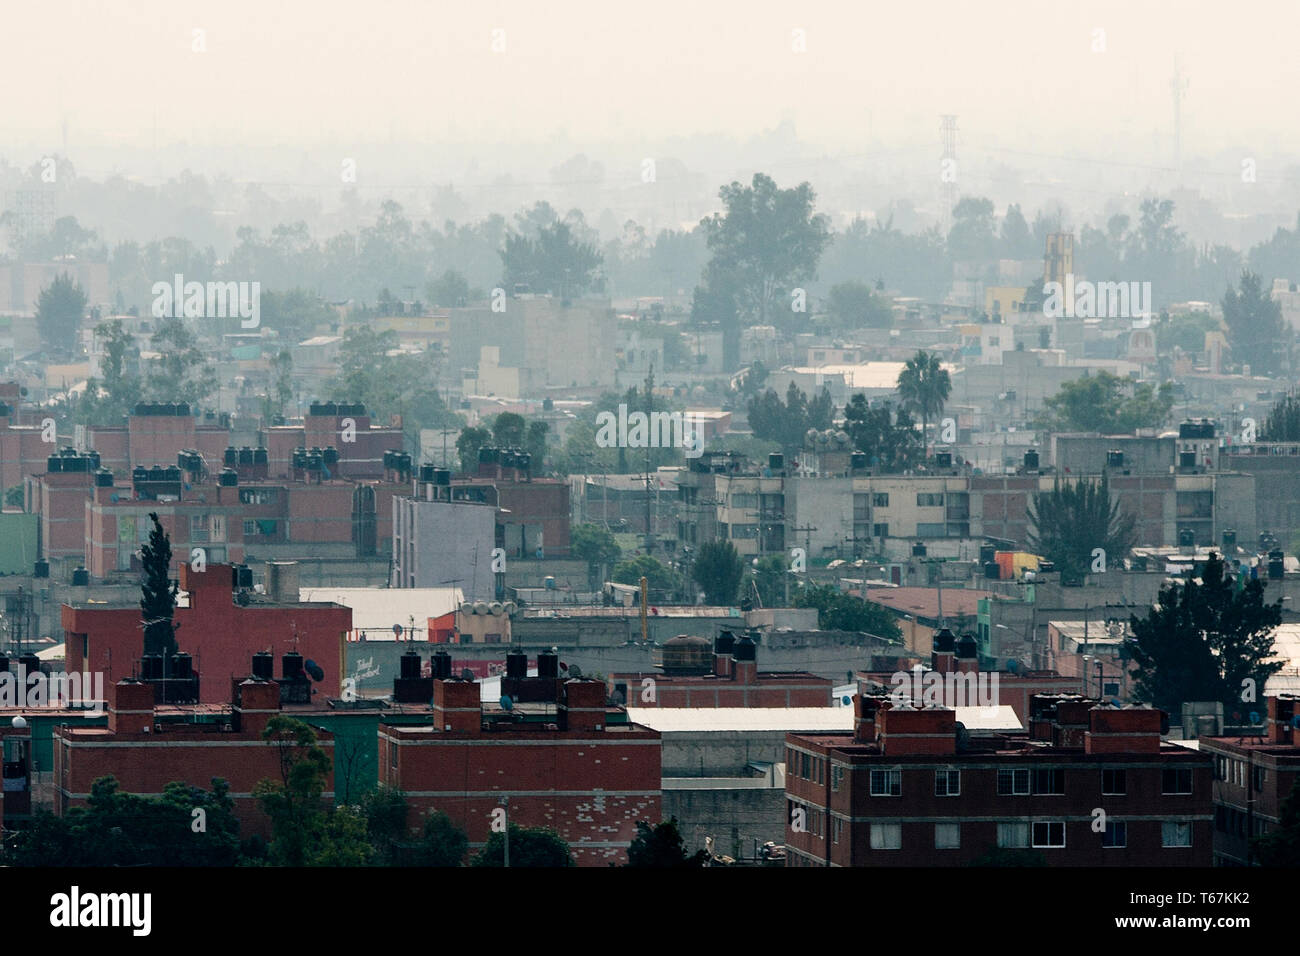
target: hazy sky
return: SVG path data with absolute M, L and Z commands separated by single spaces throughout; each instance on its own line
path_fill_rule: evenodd
M 222 0 L 39 0 L 5 5 L 0 80 L 7 93 L 0 128 L 6 158 L 23 162 L 61 146 L 64 120 L 77 167 L 93 174 L 97 145 L 148 147 L 175 143 L 311 148 L 324 142 L 529 143 L 565 135 L 578 146 L 614 144 L 634 154 L 645 145 L 710 132 L 744 139 L 791 118 L 802 140 L 840 155 L 919 148 L 932 163 L 940 113 L 959 114 L 961 150 L 1015 162 L 1016 151 L 1158 159 L 1172 150 L 1171 81 L 1177 54 L 1188 82 L 1184 111 L 1184 153 L 1300 152 L 1295 122 L 1284 111 L 1300 76 L 1294 45 L 1300 26 L 1297 2 L 982 0 L 975 2 L 769 2 L 765 0 L 657 0 L 645 3 L 516 0 Z M 794 51 L 801 30 L 807 52 Z

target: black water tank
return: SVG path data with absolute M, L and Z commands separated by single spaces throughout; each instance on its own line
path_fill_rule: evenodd
M 952 468 L 952 456 L 951 452 L 935 452 L 935 466 L 939 468 Z
M 296 651 L 292 651 L 282 655 L 282 677 L 290 680 L 302 677 L 304 674 L 303 665 L 304 659 L 302 655 Z
M 433 482 L 436 470 L 435 466 L 431 464 L 422 464 L 419 468 L 418 478 L 422 482 Z
M 1196 467 L 1197 461 L 1197 457 L 1195 452 L 1180 452 L 1179 457 L 1179 467 L 1182 469 L 1192 469 Z
M 869 462 L 868 455 L 863 452 L 853 452 L 850 457 L 851 468 L 856 469 L 863 469 L 867 467 Z
M 184 652 L 179 652 L 171 658 L 171 674 L 172 678 L 180 680 L 186 680 L 192 677 L 193 672 L 191 655 Z
M 1178 543 L 1180 547 L 1190 547 L 1195 545 L 1195 535 L 1192 529 L 1185 528 L 1178 531 Z
M 221 486 L 229 487 L 238 485 L 238 472 L 230 468 L 225 468 L 218 474 L 218 484 Z
M 414 650 L 409 650 L 400 656 L 400 677 L 404 680 L 417 679 L 421 677 L 422 661 L 420 657 Z
M 238 464 L 238 449 L 233 446 L 228 446 L 223 453 L 223 464 L 228 467 L 232 467 Z
M 79 566 L 73 571 L 71 583 L 73 587 L 85 587 L 89 585 L 89 576 L 88 571 L 85 567 Z
M 1278 580 L 1283 578 L 1285 565 L 1284 560 L 1285 556 L 1283 551 L 1279 550 L 1273 550 L 1268 553 L 1268 577 L 1272 580 Z
M 976 659 L 978 656 L 978 644 L 974 635 L 968 633 L 959 638 L 955 645 L 956 657 L 962 659 Z
M 956 640 L 955 636 L 951 630 L 947 628 L 943 628 L 935 633 L 932 644 L 933 652 L 946 653 L 954 652 Z
M 1030 450 L 1024 453 L 1023 463 L 1025 472 L 1035 472 L 1039 470 L 1039 453 L 1035 450 Z
M 981 565 L 986 565 L 996 560 L 996 550 L 995 546 L 989 545 L 981 545 L 979 551 L 979 560 Z
M 1237 535 L 1235 530 L 1224 530 L 1222 533 L 1222 541 L 1225 554 L 1236 549 Z
M 922 542 L 916 542 L 912 548 L 912 555 L 915 556 L 922 557 L 927 555 L 927 550 L 926 545 Z
M 49 579 L 50 566 L 48 560 L 44 559 L 38 559 L 34 564 L 34 568 L 33 577 L 39 579 Z
M 246 565 L 240 565 L 238 575 L 238 585 L 240 588 L 251 589 L 253 586 L 253 573 L 251 568 Z
M 10 669 L 10 659 L 6 654 L 0 653 L 0 673 L 8 673 Z
M 734 659 L 737 661 L 756 661 L 756 645 L 750 637 L 745 635 L 738 640 L 735 645 Z
M 151 654 L 144 654 L 140 660 L 140 673 L 141 679 L 147 681 L 160 680 L 163 676 L 163 655 Z
M 114 477 L 112 471 L 106 468 L 102 468 L 95 472 L 95 485 L 98 487 L 113 487 L 114 483 Z
M 59 456 L 50 456 L 47 460 L 47 473 L 62 473 L 64 469 L 63 466 L 63 459 Z
M 340 455 L 338 449 L 332 446 L 323 449 L 322 456 L 323 462 L 328 466 L 336 465 L 339 460 Z
M 718 636 L 715 642 L 715 653 L 721 655 L 734 655 L 736 640 L 734 634 L 728 631 L 723 631 Z
M 996 580 L 1000 579 L 1001 573 L 1001 569 L 996 561 L 983 562 L 984 574 L 985 578 L 989 580 Z
M 273 655 L 269 652 L 256 652 L 252 657 L 252 675 L 261 680 L 269 681 L 273 679 Z
M 447 469 L 434 469 L 432 481 L 436 486 L 450 486 L 451 472 Z
M 773 472 L 778 472 L 784 470 L 784 455 L 779 453 L 770 453 L 768 465 Z
M 253 463 L 256 465 L 267 465 L 269 462 L 269 452 L 267 448 L 263 446 L 259 446 L 253 450 Z
M 557 655 L 547 652 L 538 653 L 537 662 L 538 677 L 554 679 L 559 677 L 559 659 Z
M 506 657 L 506 676 L 509 678 L 521 679 L 527 677 L 527 655 L 520 652 L 509 652 Z
M 240 466 L 253 465 L 253 449 L 248 446 L 242 446 L 238 452 L 238 462 Z
M 431 662 L 432 678 L 442 680 L 447 680 L 451 678 L 452 660 L 450 654 L 445 651 L 440 649 L 432 655 Z
M 1122 468 L 1124 464 L 1124 455 L 1123 451 L 1112 449 L 1107 452 L 1107 466 L 1114 468 Z

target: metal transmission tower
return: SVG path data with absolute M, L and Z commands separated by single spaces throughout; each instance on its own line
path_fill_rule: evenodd
M 945 236 L 951 227 L 952 210 L 956 203 L 957 192 L 956 179 L 956 149 L 957 115 L 946 114 L 941 116 L 940 130 L 941 134 L 942 152 L 940 168 L 941 184 L 941 220 Z
M 1171 88 L 1173 99 L 1174 139 L 1174 160 L 1175 174 L 1181 178 L 1182 170 L 1182 97 L 1188 86 L 1188 80 L 1183 76 L 1179 59 L 1176 55 L 1173 76 L 1171 82 Z

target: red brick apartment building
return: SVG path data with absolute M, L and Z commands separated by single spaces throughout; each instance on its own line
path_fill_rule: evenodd
M 228 682 L 231 705 L 228 721 L 195 721 L 196 707 L 155 707 L 155 686 L 131 679 L 112 685 L 106 727 L 59 726 L 53 730 L 55 814 L 64 816 L 70 808 L 86 804 L 94 780 L 112 774 L 125 792 L 159 797 L 169 782 L 179 781 L 208 790 L 214 777 L 228 781 L 235 814 L 241 824 L 241 835 L 270 836 L 270 822 L 251 793 L 261 779 L 282 779 L 278 745 L 260 739 L 270 717 L 281 711 L 281 683 L 249 677 Z M 317 743 L 330 757 L 332 769 L 334 738 L 330 732 L 317 728 Z M 323 797 L 333 799 L 333 772 L 331 768 Z M 205 708 L 214 713 L 222 708 Z
M 1249 842 L 1250 838 L 1265 835 L 1278 825 L 1281 807 L 1300 777 L 1300 729 L 1296 726 L 1300 711 L 1300 697 L 1283 694 L 1267 699 L 1267 728 L 1264 737 L 1199 737 L 1200 751 L 1213 759 L 1214 845 L 1214 865 L 1231 866 L 1249 865 L 1254 861 Z
M 417 726 L 380 725 L 378 771 L 381 782 L 404 791 L 416 813 L 411 816 L 417 828 L 428 811 L 441 810 L 467 832 L 473 852 L 485 844 L 502 809 L 516 825 L 553 828 L 570 846 L 579 866 L 601 866 L 624 862 L 638 822 L 659 823 L 661 810 L 661 754 L 659 733 L 628 722 L 623 708 L 606 706 L 606 685 L 598 680 L 559 680 L 557 658 L 539 655 L 539 677 L 505 679 L 502 690 L 513 695 L 510 709 L 480 703 L 479 684 L 440 677 L 425 679 L 432 687 L 432 724 Z M 435 655 L 435 675 L 449 670 L 449 656 Z
M 807 672 L 758 672 L 756 643 L 746 635 L 738 639 L 730 632 L 722 632 L 713 645 L 703 637 L 679 634 L 663 644 L 661 671 L 613 674 L 611 678 L 617 698 L 632 706 L 717 708 L 722 707 L 831 707 L 832 681 Z
M 180 651 L 190 654 L 198 679 L 200 703 L 227 703 L 231 679 L 247 675 L 250 656 L 263 650 L 278 654 L 296 651 L 322 668 L 324 678 L 312 686 L 320 699 L 340 696 L 344 636 L 352 627 L 352 609 L 332 603 L 277 603 L 258 597 L 246 605 L 238 603 L 243 590 L 231 566 L 210 564 L 201 573 L 184 564 L 180 568 L 180 588 L 188 593 L 188 606 L 175 609 L 176 638 Z M 144 646 L 139 605 L 125 606 L 89 605 L 76 607 L 63 605 L 62 615 L 68 671 L 104 672 L 106 685 L 134 676 Z
M 1212 858 L 1211 760 L 1205 755 L 1161 741 L 1163 713 L 1154 709 L 1116 708 L 1076 696 L 1034 697 L 1028 737 L 972 737 L 959 727 L 953 709 L 893 707 L 890 699 L 855 696 L 855 731 L 851 734 L 787 735 L 787 866 L 965 866 L 996 848 L 1035 850 L 1052 866 L 1209 866 Z M 1098 808 L 1106 813 L 1104 832 L 1094 831 Z
M 935 690 L 942 686 L 944 695 L 941 702 L 948 706 L 974 706 L 969 697 L 965 700 L 948 699 L 953 689 L 964 689 L 967 694 L 974 694 L 980 686 L 986 687 L 994 705 L 1011 707 L 1023 724 L 1028 720 L 1032 698 L 1038 695 L 1081 694 L 1084 689 L 1083 677 L 1063 675 L 1053 670 L 981 671 L 979 665 L 978 642 L 972 633 L 957 639 L 950 629 L 944 628 L 935 634 L 929 669 L 946 678 L 942 685 L 936 683 Z M 899 672 L 864 672 L 857 675 L 859 693 L 868 696 L 883 694 L 888 696 L 897 688 L 900 693 L 910 694 L 917 686 L 914 670 L 907 670 L 908 682 L 902 683 L 895 677 Z M 946 676 L 951 673 L 963 675 L 960 682 L 948 681 Z M 924 693 L 924 675 L 921 686 Z

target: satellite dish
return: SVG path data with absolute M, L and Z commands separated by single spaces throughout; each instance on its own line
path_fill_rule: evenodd
M 460 675 L 462 680 L 467 681 L 474 681 L 475 676 L 472 670 L 468 668 L 463 668 Z
M 110 494 L 110 501 L 115 503 L 120 501 L 120 496 L 116 493 Z
M 1260 723 L 1260 716 L 1258 712 L 1251 712 L 1249 716 L 1250 718 L 1250 723 L 1253 725 Z
M 400 638 L 403 632 L 403 628 L 402 625 L 395 623 L 392 627 L 393 632 L 396 637 Z
M 568 668 L 568 673 L 571 678 L 582 678 L 582 671 L 578 665 L 573 665 Z
M 502 709 L 508 712 L 512 711 L 514 704 L 512 698 L 508 695 L 504 695 L 500 698 L 499 702 Z
M 851 696 L 846 695 L 841 698 L 842 705 L 846 706 L 850 706 L 852 702 Z
M 12 728 L 17 729 L 22 729 L 26 728 L 28 724 L 26 719 L 23 716 L 19 715 L 12 718 L 11 723 Z
M 1121 701 L 1117 698 L 1111 698 L 1110 703 L 1114 706 L 1118 708 L 1122 707 Z
M 324 670 L 313 660 L 309 659 L 304 662 L 304 669 L 314 681 L 319 682 L 324 679 Z

